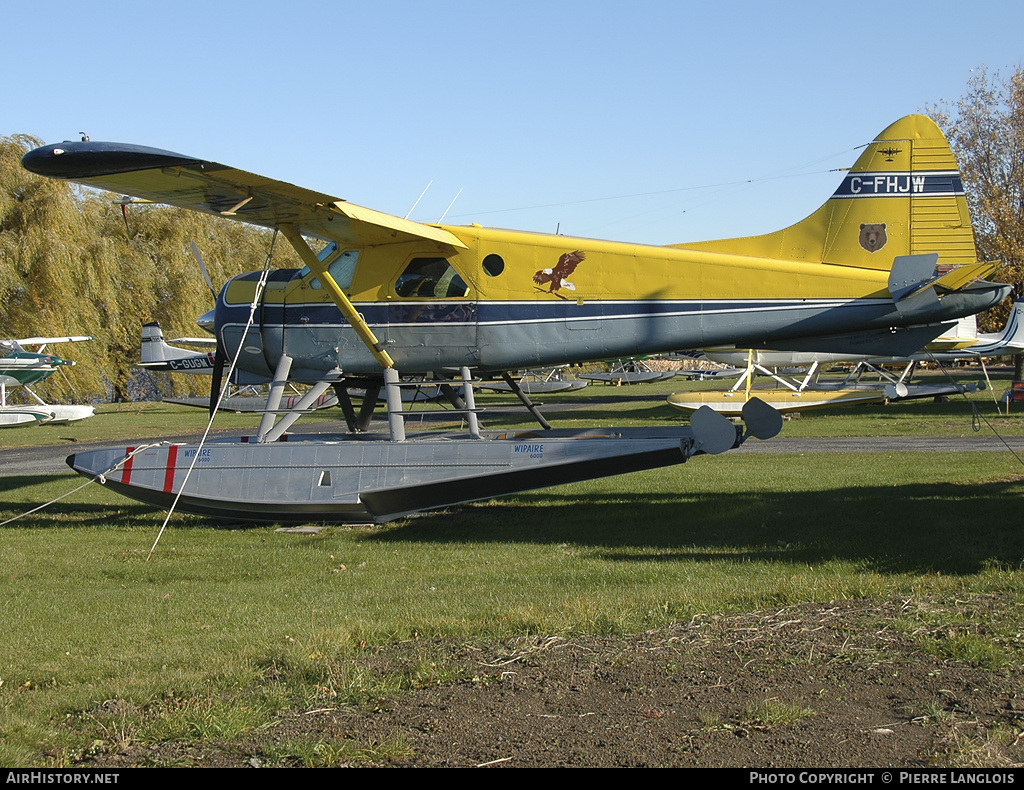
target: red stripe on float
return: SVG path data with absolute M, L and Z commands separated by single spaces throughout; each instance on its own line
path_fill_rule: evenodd
M 163 489 L 165 493 L 170 493 L 172 490 L 176 465 L 177 445 L 171 445 L 168 449 L 164 485 Z
M 125 452 L 127 459 L 122 468 L 122 473 L 121 482 L 126 485 L 129 484 L 131 475 L 132 468 L 134 447 L 128 447 Z

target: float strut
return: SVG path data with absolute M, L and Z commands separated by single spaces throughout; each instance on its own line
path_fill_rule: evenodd
M 275 419 L 289 375 L 292 362 L 292 357 L 282 354 L 276 369 L 266 404 L 266 411 L 262 416 L 257 435 L 257 443 L 267 442 L 267 436 L 273 426 Z
M 537 420 L 544 430 L 551 430 L 551 426 L 544 417 L 537 407 L 508 372 L 502 372 L 501 377 L 517 396 L 533 417 Z
M 467 414 L 467 421 L 470 437 L 474 439 L 481 439 L 478 417 L 475 408 L 475 400 L 473 391 L 470 371 L 468 367 L 463 366 L 460 371 L 463 382 L 463 398 L 466 404 Z
M 400 442 L 405 440 L 403 408 L 399 383 L 400 378 L 397 370 L 391 366 L 383 370 L 389 429 L 392 441 Z

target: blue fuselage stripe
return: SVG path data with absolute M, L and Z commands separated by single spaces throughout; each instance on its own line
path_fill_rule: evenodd
M 670 317 L 732 314 L 800 309 L 817 310 L 841 307 L 854 300 L 832 299 L 758 299 L 754 300 L 650 300 L 570 302 L 424 302 L 397 304 L 357 303 L 356 308 L 370 326 L 474 325 L 483 327 L 511 324 L 634 319 L 640 317 Z M 262 320 L 265 324 L 283 323 L 287 325 L 322 326 L 345 323 L 339 310 L 331 303 L 285 305 L 269 303 L 263 305 Z M 248 316 L 248 306 L 222 305 L 220 318 L 225 323 L 244 323 Z M 861 306 L 889 304 L 888 300 L 857 299 Z

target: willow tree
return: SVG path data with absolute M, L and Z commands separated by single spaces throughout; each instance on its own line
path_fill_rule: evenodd
M 79 197 L 69 184 L 28 174 L 20 165 L 21 156 L 41 141 L 25 135 L 0 138 L 0 334 L 6 337 L 49 335 L 95 334 L 96 324 L 82 308 L 80 297 L 82 276 L 80 268 L 82 246 L 91 234 L 82 214 Z M 65 398 L 76 393 L 84 398 L 103 391 L 104 386 L 100 365 L 89 363 L 98 348 L 78 346 L 73 349 L 50 349 L 73 360 L 83 356 L 87 361 L 50 379 L 41 389 L 52 389 Z
M 199 251 L 215 289 L 239 272 L 262 268 L 271 245 L 271 235 L 261 229 L 190 211 L 163 206 L 131 205 L 123 214 L 113 195 L 99 194 L 86 205 L 89 226 L 99 231 L 97 257 L 100 261 L 109 249 L 119 258 L 114 278 L 117 296 L 107 314 L 105 333 L 110 351 L 111 378 L 121 387 L 133 377 L 133 364 L 138 360 L 141 324 L 158 320 L 168 337 L 201 335 L 195 321 L 214 306 L 215 299 L 202 274 L 192 246 Z M 164 391 L 206 391 L 210 378 L 175 375 L 162 378 Z M 274 266 L 300 266 L 294 253 L 275 257 Z M 286 253 L 285 245 L 275 245 L 276 253 Z M 124 397 L 127 393 L 118 391 L 117 396 Z
M 131 383 L 138 375 L 141 324 L 158 319 L 169 336 L 199 334 L 195 320 L 213 306 L 213 299 L 192 253 L 193 242 L 199 248 L 216 287 L 238 272 L 262 268 L 270 247 L 271 235 L 264 230 L 197 213 L 160 206 L 131 205 L 123 215 L 118 196 L 72 186 L 67 183 L 30 174 L 20 166 L 21 156 L 41 141 L 23 134 L 0 139 L 0 336 L 85 334 L 95 336 L 94 342 L 58 351 L 77 361 L 67 377 L 55 375 L 38 388 L 41 395 L 55 399 L 129 398 Z M 167 376 L 164 389 L 203 391 L 208 384 L 198 377 Z M 274 266 L 301 266 L 289 246 L 276 243 Z

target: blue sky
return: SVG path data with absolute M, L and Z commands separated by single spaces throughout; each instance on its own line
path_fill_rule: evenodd
M 151 145 L 249 170 L 402 216 L 433 182 L 410 218 L 435 223 L 462 189 L 444 220 L 657 244 L 769 232 L 801 219 L 827 199 L 861 147 L 895 119 L 962 96 L 974 67 L 1007 74 L 1024 63 L 1024 5 L 1017 0 L 879 3 L 767 2 L 444 2 L 265 2 L 85 3 L 60 1 L 6 6 L 0 60 L 7 74 L 0 134 L 27 133 L 50 143 L 79 136 Z

